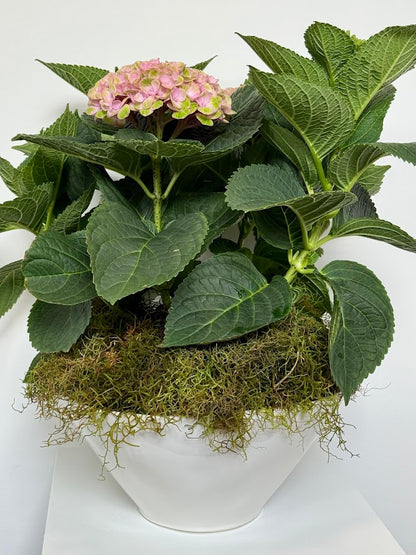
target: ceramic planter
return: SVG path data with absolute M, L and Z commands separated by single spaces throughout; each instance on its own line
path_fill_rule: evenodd
M 189 422 L 183 419 L 166 427 L 162 436 L 152 431 L 139 432 L 130 441 L 137 446 L 122 444 L 118 452 L 119 466 L 110 473 L 136 504 L 141 514 L 148 520 L 165 527 L 192 532 L 212 532 L 235 528 L 244 525 L 257 517 L 265 504 L 294 468 L 316 437 L 313 429 L 306 430 L 301 437 L 296 434 L 290 437 L 285 430 L 260 430 L 247 449 L 247 458 L 233 452 L 219 453 L 212 451 L 206 438 L 201 437 L 201 427 L 191 430 Z M 90 435 L 86 440 L 101 459 L 105 455 L 104 447 L 99 438 Z M 114 468 L 113 461 L 108 461 L 108 467 Z

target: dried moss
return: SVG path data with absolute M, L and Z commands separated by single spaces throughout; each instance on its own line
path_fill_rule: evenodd
M 301 432 L 298 416 L 301 412 L 305 417 L 303 429 L 314 425 L 322 442 L 327 443 L 336 438 L 340 446 L 345 446 L 342 434 L 343 422 L 339 413 L 340 395 L 330 375 L 327 350 L 328 336 L 326 325 L 298 307 L 284 320 L 237 340 L 205 346 L 163 349 L 157 346 L 161 343 L 163 319 L 159 313 L 144 313 L 140 319 L 121 317 L 114 309 L 98 306 L 88 330 L 68 353 L 42 355 L 26 378 L 26 397 L 37 405 L 39 417 L 56 417 L 59 423 L 48 441 L 62 443 L 90 433 L 100 434 L 103 442 L 117 450 L 120 443 L 131 441 L 131 434 L 140 429 L 149 429 L 161 432 L 164 424 L 182 416 L 202 425 L 213 449 L 244 451 L 253 434 L 253 414 L 261 426 L 283 427 L 290 432 Z M 105 416 L 116 411 L 124 413 L 108 430 L 104 425 Z

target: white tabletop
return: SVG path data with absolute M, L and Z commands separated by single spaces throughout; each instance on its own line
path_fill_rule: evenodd
M 359 492 L 346 481 L 342 473 L 342 464 L 327 464 L 325 456 L 317 446 L 310 450 L 292 474 L 270 500 L 260 516 L 252 523 L 231 531 L 206 534 L 183 533 L 163 528 L 150 523 L 141 516 L 132 501 L 120 488 L 109 474 L 105 480 L 99 479 L 101 463 L 87 446 L 60 449 L 57 456 L 44 541 L 43 555 L 290 555 L 401 555 L 405 553 Z

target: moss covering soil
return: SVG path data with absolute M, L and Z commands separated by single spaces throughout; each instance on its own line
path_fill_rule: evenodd
M 343 436 L 344 423 L 339 411 L 341 397 L 331 377 L 328 359 L 328 331 L 322 321 L 301 308 L 295 308 L 288 317 L 268 327 L 233 341 L 202 346 L 163 349 L 159 347 L 163 333 L 163 316 L 157 312 L 144 312 L 140 318 L 118 314 L 117 310 L 101 305 L 95 307 L 94 316 L 88 329 L 68 353 L 42 354 L 26 376 L 26 397 L 37 406 L 39 417 L 56 417 L 56 427 L 47 443 L 60 443 L 97 433 L 108 447 L 117 451 L 121 443 L 133 441 L 131 435 L 140 430 L 153 430 L 163 434 L 163 426 L 182 416 L 201 426 L 213 449 L 243 452 L 258 428 L 270 427 L 283 428 L 290 433 L 299 433 L 312 426 L 317 430 L 321 443 L 326 447 L 334 441 L 341 447 L 345 447 Z M 108 413 L 119 414 L 110 428 L 104 424 Z

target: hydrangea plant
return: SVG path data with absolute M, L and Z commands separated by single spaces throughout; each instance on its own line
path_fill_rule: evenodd
M 92 67 L 43 62 L 47 67 L 88 96 L 87 112 L 81 116 L 67 108 L 59 119 L 37 135 L 17 134 L 26 160 L 17 168 L 0 158 L 0 175 L 17 198 L 0 205 L 0 231 L 23 228 L 35 233 L 35 240 L 23 258 L 0 269 L 0 314 L 7 312 L 25 288 L 36 298 L 27 323 L 33 346 L 42 353 L 68 351 L 84 332 L 90 320 L 92 301 L 97 297 L 130 313 L 145 299 L 167 313 L 163 349 L 230 341 L 285 318 L 305 295 L 320 315 L 330 315 L 328 350 L 331 373 L 346 402 L 383 359 L 393 338 L 393 310 L 383 285 L 370 269 L 354 261 L 334 260 L 319 270 L 317 264 L 326 242 L 353 235 L 380 240 L 407 251 L 416 252 L 416 241 L 398 226 L 378 217 L 372 197 L 379 190 L 388 166 L 374 163 L 390 154 L 415 165 L 416 144 L 379 142 L 385 116 L 395 94 L 394 80 L 413 67 L 416 61 L 416 26 L 389 27 L 363 41 L 328 23 L 314 23 L 306 30 L 305 41 L 310 57 L 305 57 L 268 40 L 250 36 L 241 37 L 270 69 L 267 73 L 251 66 L 247 82 L 235 90 L 221 89 L 216 79 L 205 73 L 207 61 L 191 68 L 180 62 L 141 61 L 111 72 Z M 239 230 L 236 241 L 223 236 L 233 226 Z M 98 205 L 90 203 L 95 189 L 101 193 Z

